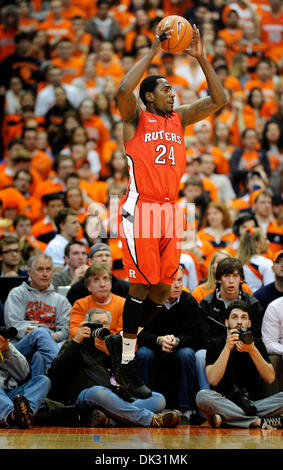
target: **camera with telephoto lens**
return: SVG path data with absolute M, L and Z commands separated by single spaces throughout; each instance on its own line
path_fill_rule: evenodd
M 12 327 L 0 327 L 0 336 L 1 336 L 6 339 L 12 339 L 16 337 L 18 333 L 18 330 L 16 328 Z
M 102 323 L 98 322 L 89 322 L 84 325 L 90 328 L 91 332 L 91 337 L 96 338 L 103 340 L 104 340 L 106 336 L 110 335 L 110 332 L 108 328 L 103 327 Z
M 226 397 L 238 406 L 244 411 L 247 416 L 251 416 L 256 415 L 257 411 L 257 409 L 254 404 L 250 401 L 247 391 L 244 388 L 240 389 L 236 386 L 234 385 L 233 389 L 231 391 Z
M 239 336 L 239 340 L 246 344 L 251 344 L 254 340 L 253 336 L 250 330 L 244 329 L 239 329 L 238 331 L 237 329 Z

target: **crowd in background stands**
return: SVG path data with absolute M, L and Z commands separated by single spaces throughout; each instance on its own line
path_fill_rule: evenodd
M 247 290 L 251 293 L 274 281 L 273 262 L 275 253 L 283 249 L 283 204 L 282 189 L 283 167 L 283 0 L 49 0 L 0 1 L 0 86 L 1 154 L 0 171 L 1 235 L 16 237 L 21 251 L 20 269 L 25 271 L 29 258 L 38 251 L 51 253 L 56 272 L 69 267 L 56 261 L 50 247 L 50 241 L 62 236 L 57 216 L 65 208 L 73 209 L 72 216 L 78 215 L 79 224 L 74 231 L 64 232 L 65 244 L 74 237 L 83 242 L 88 254 L 94 244 L 102 241 L 108 244 L 113 257 L 113 274 L 122 280 L 128 278 L 123 269 L 121 247 L 115 223 L 116 212 L 109 210 L 111 195 L 118 200 L 125 194 L 128 180 L 128 167 L 123 145 L 123 127 L 116 100 L 117 90 L 124 75 L 146 52 L 152 43 L 156 26 L 163 17 L 173 14 L 181 15 L 199 28 L 205 51 L 229 97 L 228 105 L 205 120 L 189 126 L 185 130 L 186 156 L 186 171 L 181 182 L 178 202 L 183 206 L 186 216 L 181 263 L 184 269 L 184 285 L 199 302 L 216 287 L 209 269 L 217 251 L 223 250 L 240 259 L 244 267 Z M 172 54 L 160 50 L 145 74 L 163 74 L 175 88 L 175 105 L 188 104 L 208 94 L 205 78 L 196 60 L 184 53 Z M 3 263 L 2 276 L 11 275 L 11 270 Z M 81 279 L 86 269 L 82 269 L 76 280 Z M 188 203 L 194 203 L 193 214 Z

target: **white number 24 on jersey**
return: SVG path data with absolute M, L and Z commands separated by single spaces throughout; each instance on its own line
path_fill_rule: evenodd
M 167 162 L 167 158 L 171 161 L 171 165 L 175 165 L 176 164 L 175 161 L 174 148 L 172 144 L 169 150 L 169 154 L 167 147 L 163 144 L 158 144 L 155 150 L 159 153 L 158 154 L 155 159 L 155 164 L 160 164 L 165 165 Z

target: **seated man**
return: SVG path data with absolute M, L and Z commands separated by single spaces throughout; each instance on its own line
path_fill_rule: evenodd
M 280 298 L 283 294 L 283 250 L 279 250 L 273 257 L 273 263 L 272 270 L 274 273 L 274 281 L 262 287 L 253 293 L 258 300 L 262 306 L 265 313 L 267 308 L 275 299 Z
M 74 209 L 70 208 L 64 208 L 58 212 L 55 218 L 55 222 L 57 229 L 58 233 L 48 244 L 44 252 L 53 259 L 53 271 L 60 271 L 64 269 L 65 261 L 64 254 L 64 250 L 67 244 L 78 236 L 80 227 L 80 224 L 78 218 L 78 213 Z
M 240 330 L 251 330 L 251 316 L 252 312 L 251 308 L 246 302 L 237 300 L 230 303 L 226 311 L 225 325 L 228 329 L 226 337 L 218 337 L 209 342 L 206 359 L 206 373 L 211 389 L 199 391 L 196 397 L 196 402 L 201 411 L 206 417 L 211 426 L 218 427 L 225 425 L 247 428 L 251 427 L 270 428 L 282 428 L 283 420 L 281 416 L 283 412 L 283 391 L 262 400 L 261 388 L 259 384 L 261 380 L 269 384 L 273 382 L 275 378 L 274 370 L 262 340 L 254 338 L 249 334 L 247 339 L 241 336 Z
M 33 416 L 39 408 L 50 389 L 50 380 L 45 375 L 39 375 L 28 380 L 29 368 L 28 362 L 25 358 L 6 337 L 2 328 L 0 331 L 0 356 L 1 360 L 0 365 L 0 425 L 5 427 L 20 428 L 25 429 L 31 426 Z
M 160 394 L 154 391 L 149 399 L 138 399 L 129 396 L 126 392 L 122 395 L 121 388 L 111 381 L 113 377 L 112 363 L 109 355 L 105 353 L 104 341 L 91 335 L 91 330 L 87 325 L 88 321 L 82 321 L 79 325 L 75 336 L 64 343 L 58 355 L 54 360 L 49 370 L 48 375 L 51 381 L 51 389 L 50 398 L 65 404 L 76 404 L 82 414 L 88 414 L 88 425 L 92 427 L 111 426 L 118 426 L 125 423 L 136 426 L 151 427 L 176 427 L 180 422 L 180 414 L 176 411 L 170 411 L 166 413 L 161 413 L 165 407 L 165 398 Z M 103 314 L 94 312 L 89 319 L 93 322 L 99 322 L 105 327 L 109 329 L 111 316 L 108 311 Z
M 253 314 L 253 320 L 252 329 L 255 336 L 261 338 L 261 326 L 263 314 L 263 310 L 257 299 L 252 295 L 242 289 L 242 284 L 244 280 L 244 275 L 242 263 L 237 258 L 225 258 L 218 263 L 216 270 L 216 288 L 200 302 L 200 313 L 201 339 L 203 343 L 203 347 L 196 352 L 196 363 L 199 385 L 200 389 L 209 388 L 209 384 L 205 372 L 205 357 L 207 344 L 210 339 L 225 335 L 225 328 L 224 323 L 227 306 L 234 300 L 244 300 L 251 306 Z
M 15 237 L 11 236 L 4 236 L 0 241 L 0 251 L 1 271 L 0 276 L 6 276 L 4 277 L 15 276 L 28 277 L 26 271 L 19 269 L 19 265 L 20 261 L 21 253 L 19 245 L 19 241 Z
M 183 284 L 183 270 L 180 266 L 175 280 L 172 284 L 170 297 L 157 314 L 138 336 L 138 349 L 136 353 L 136 358 L 140 371 L 142 379 L 149 388 L 159 391 L 165 396 L 167 408 L 175 407 L 182 411 L 188 418 L 193 404 L 193 394 L 196 374 L 195 365 L 195 353 L 198 343 L 198 318 L 199 314 L 198 305 L 192 295 L 182 290 Z
M 87 263 L 87 258 L 86 245 L 81 241 L 77 240 L 73 240 L 66 245 L 64 252 L 65 255 L 66 269 L 62 271 L 55 272 L 52 277 L 52 284 L 57 292 L 58 288 L 62 286 L 71 286 L 77 282 L 81 279 L 83 279 L 87 268 L 89 267 Z
M 76 301 L 73 306 L 70 313 L 70 338 L 74 337 L 80 324 L 84 319 L 87 312 L 93 308 L 101 308 L 110 311 L 112 318 L 110 329 L 111 333 L 119 333 L 122 329 L 122 313 L 125 299 L 116 295 L 111 292 L 112 276 L 110 268 L 106 264 L 100 263 L 95 263 L 90 267 L 88 268 L 85 274 L 85 282 L 90 295 Z
M 4 316 L 5 326 L 9 327 L 14 326 L 18 331 L 15 341 L 16 348 L 25 356 L 32 354 L 31 365 L 32 375 L 44 374 L 59 350 L 59 344 L 66 340 L 69 334 L 69 315 L 71 306 L 65 297 L 55 292 L 51 283 L 52 271 L 52 259 L 43 253 L 38 253 L 29 259 L 28 264 L 28 273 L 31 279 L 30 283 L 23 282 L 22 285 L 11 290 L 5 303 L 4 310 Z
M 107 244 L 99 242 L 92 246 L 89 253 L 89 260 L 90 264 L 97 263 L 105 263 L 111 270 L 113 262 L 111 250 Z M 85 279 L 84 278 L 74 284 L 73 284 L 67 295 L 67 298 L 72 305 L 74 304 L 76 300 L 80 299 L 89 295 L 88 289 L 85 283 Z M 125 298 L 128 292 L 129 288 L 129 282 L 125 280 L 121 279 L 117 277 L 112 274 L 112 283 L 111 292 L 116 295 L 118 295 Z
M 282 391 L 283 393 L 283 362 L 282 358 L 283 352 L 282 336 L 283 314 L 283 297 L 280 297 L 272 301 L 268 306 L 263 317 L 262 328 L 262 338 L 270 359 L 275 371 L 275 381 L 271 384 L 264 384 L 264 395 L 269 396 Z

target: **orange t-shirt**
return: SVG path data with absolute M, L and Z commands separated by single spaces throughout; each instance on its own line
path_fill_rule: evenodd
M 18 31 L 14 29 L 10 29 L 6 30 L 3 25 L 0 25 L 0 62 L 2 62 L 4 58 L 12 54 L 16 51 L 15 36 L 17 32 Z
M 116 58 L 112 58 L 114 59 L 107 64 L 105 64 L 98 60 L 96 63 L 96 75 L 102 78 L 107 76 L 111 76 L 114 80 L 117 87 L 120 83 L 124 75 L 124 69 Z
M 32 32 L 37 30 L 38 29 L 39 21 L 34 18 L 28 17 L 30 18 L 24 18 L 20 19 L 19 24 L 19 31 L 28 33 L 32 31 Z
M 38 184 L 34 192 L 33 196 L 41 201 L 43 196 L 51 193 L 64 191 L 65 187 L 62 184 L 54 182 L 50 179 L 45 180 L 47 181 L 43 181 Z
M 283 12 L 281 9 L 280 15 L 276 16 L 270 12 L 266 11 L 262 12 L 261 17 L 260 27 L 261 33 L 261 41 L 266 44 L 267 44 L 271 47 L 282 45 L 283 41 Z
M 58 67 L 62 70 L 62 81 L 69 84 L 76 78 L 80 77 L 83 75 L 84 65 L 84 61 L 85 60 L 80 57 L 76 57 L 72 56 L 69 60 L 64 61 L 58 57 L 52 59 L 53 66 L 54 65 Z
M 274 82 L 271 80 L 264 82 L 258 79 L 253 80 L 249 81 L 245 84 L 244 91 L 248 94 L 254 88 L 260 88 L 266 100 L 272 100 L 274 97 Z
M 50 240 L 56 236 L 57 230 L 55 223 L 52 223 L 49 219 L 45 218 L 35 223 L 32 228 L 32 236 L 44 246 L 44 244 L 46 248 Z
M 224 28 L 218 32 L 218 36 L 225 40 L 226 44 L 229 46 L 239 42 L 242 38 L 243 34 L 243 32 L 241 28 L 232 29 L 226 28 Z
M 70 313 L 70 338 L 74 337 L 81 322 L 84 321 L 86 313 L 90 310 L 94 308 L 98 308 L 106 310 L 110 312 L 112 316 L 112 322 L 111 320 L 110 330 L 111 334 L 117 333 L 121 332 L 123 328 L 122 323 L 122 316 L 125 299 L 121 297 L 111 293 L 111 298 L 109 302 L 101 304 L 96 302 L 91 295 L 85 297 L 76 301 L 73 306 Z
M 67 37 L 72 40 L 72 25 L 71 21 L 64 19 L 58 22 L 52 21 L 54 20 L 48 20 L 48 19 L 39 24 L 38 28 L 39 30 L 43 30 L 46 32 L 48 40 L 49 41 L 57 37 L 61 39 Z
M 8 173 L 7 172 L 7 166 L 6 162 L 4 162 L 0 164 L 0 189 L 8 187 L 13 185 L 13 176 Z M 38 184 L 42 182 L 42 179 L 40 175 L 34 168 L 30 168 L 29 171 L 32 175 L 33 181 L 30 187 L 30 192 L 33 196 L 34 191 Z
M 237 118 L 235 118 L 233 122 L 229 127 L 230 131 L 230 142 L 234 145 L 240 147 L 241 147 L 241 131 L 240 131 Z M 243 112 L 243 121 L 244 119 L 245 128 L 255 128 L 256 130 L 256 120 L 255 115 L 248 113 Z M 230 111 L 219 114 L 218 119 L 222 121 L 227 122 L 230 118 L 232 113 L 233 112 Z
M 212 246 L 215 252 L 216 251 L 221 250 L 226 248 L 227 247 L 232 243 L 234 239 L 234 235 L 231 229 L 226 229 L 221 237 L 217 241 L 215 236 L 211 233 L 210 232 L 209 227 L 207 228 L 202 229 L 197 233 L 197 237 L 201 240 L 209 242 Z
M 92 115 L 90 119 L 86 120 L 87 119 L 82 119 L 82 123 L 87 132 L 89 138 L 94 140 L 96 143 L 98 153 L 101 153 L 104 145 L 110 138 L 110 133 L 103 121 L 98 115 Z

